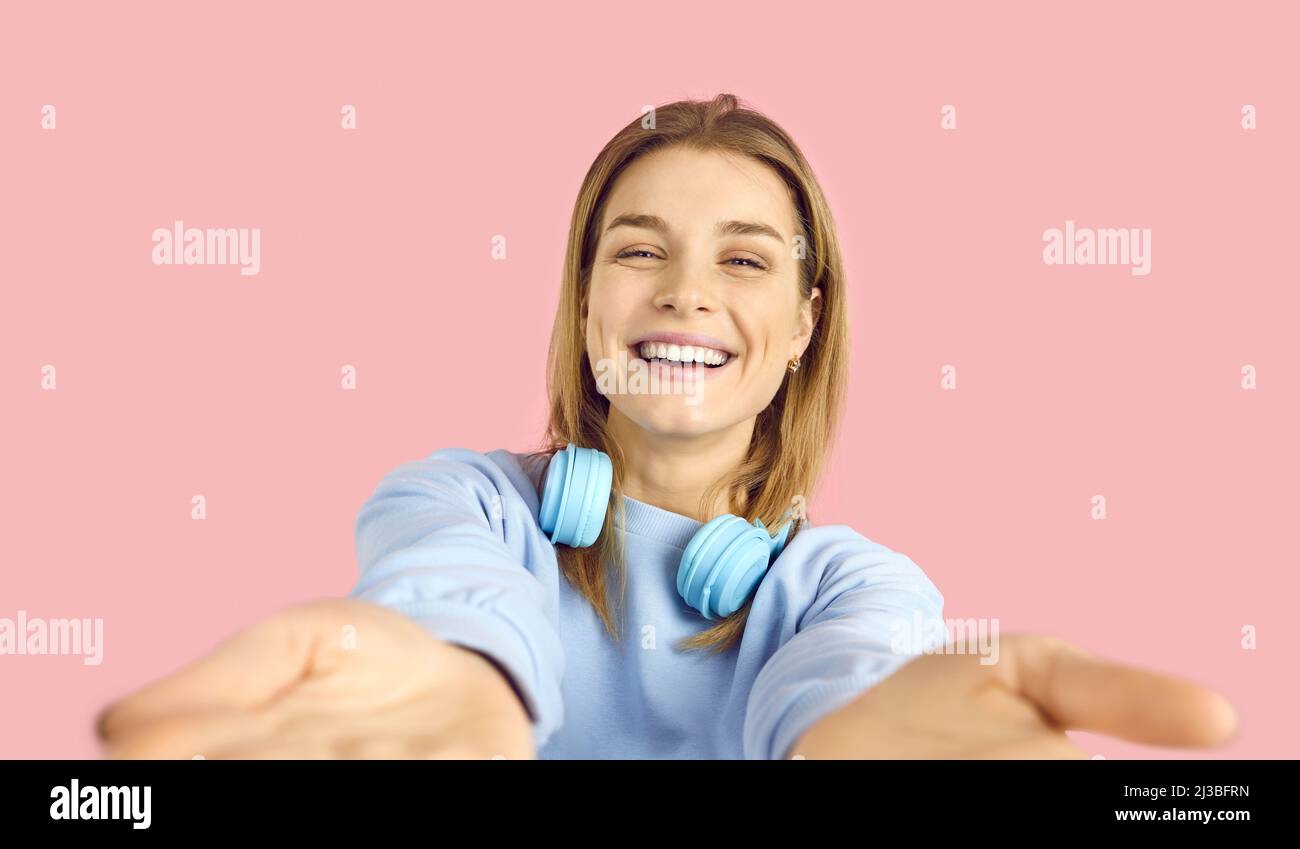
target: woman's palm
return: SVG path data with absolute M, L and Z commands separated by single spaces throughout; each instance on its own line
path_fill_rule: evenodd
M 288 609 L 241 632 L 206 657 L 110 706 L 101 716 L 97 728 L 109 756 L 144 758 L 341 758 L 346 757 L 535 758 L 530 722 L 522 703 L 495 665 L 479 654 L 434 638 L 414 621 L 377 605 L 353 600 L 328 600 Z

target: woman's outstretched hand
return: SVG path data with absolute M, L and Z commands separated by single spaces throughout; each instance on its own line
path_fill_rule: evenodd
M 1097 732 L 1135 742 L 1161 746 L 1213 746 L 1227 741 L 1236 733 L 1236 711 L 1223 696 L 1191 682 L 1102 659 L 1053 637 L 1018 633 L 1001 638 L 998 663 L 981 665 L 977 655 L 937 654 L 918 656 L 880 683 L 809 727 L 789 750 L 786 757 L 859 759 L 1090 758 L 1064 735 L 1065 728 Z
M 287 609 L 237 634 L 204 658 L 110 705 L 99 717 L 96 730 L 108 756 L 119 758 L 535 758 L 531 727 L 526 710 L 506 677 L 485 656 L 436 638 L 411 619 L 369 602 L 332 598 Z

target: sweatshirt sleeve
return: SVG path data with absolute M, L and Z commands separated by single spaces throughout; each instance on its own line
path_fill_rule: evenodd
M 805 545 L 796 553 L 794 542 L 784 555 L 796 554 L 794 585 L 816 586 L 815 596 L 805 612 L 792 620 L 795 633 L 776 650 L 761 669 L 750 692 L 744 727 L 745 758 L 781 759 L 792 756 L 791 747 L 808 727 L 887 677 L 928 648 L 948 640 L 942 617 L 943 597 L 922 570 L 907 557 L 844 528 L 825 544 L 828 534 L 806 533 Z
M 388 473 L 360 509 L 355 523 L 356 545 L 361 577 L 349 597 L 374 602 L 411 617 L 435 636 L 486 655 L 504 671 L 519 694 L 532 720 L 535 747 L 539 749 L 564 720 L 561 692 L 564 658 L 558 632 L 556 606 L 537 575 L 540 547 L 536 545 L 535 500 L 517 466 L 510 473 L 481 453 L 460 449 L 448 449 L 405 464 Z

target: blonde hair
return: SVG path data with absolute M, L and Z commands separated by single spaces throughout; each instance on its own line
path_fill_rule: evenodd
M 832 440 L 847 381 L 848 340 L 842 262 L 832 215 L 810 166 L 791 138 L 769 118 L 741 105 L 732 94 L 719 94 L 710 101 L 681 100 L 655 109 L 652 128 L 636 118 L 605 144 L 584 178 L 573 211 L 560 295 L 548 358 L 549 420 L 543 448 L 531 456 L 543 462 L 570 443 L 608 453 L 613 465 L 613 494 L 598 541 L 589 548 L 556 547 L 561 570 L 572 586 L 591 602 L 613 640 L 620 636 L 607 599 L 607 566 L 620 573 L 620 607 L 627 587 L 623 540 L 617 530 L 623 514 L 621 449 L 605 432 L 609 401 L 598 392 L 587 355 L 583 329 L 583 311 L 606 199 L 616 178 L 633 160 L 653 150 L 674 146 L 749 156 L 769 166 L 788 185 L 805 242 L 799 283 L 804 299 L 819 287 L 823 305 L 798 371 L 788 374 L 769 406 L 758 415 L 747 459 L 727 478 L 719 481 L 703 496 L 702 513 L 725 493 L 730 512 L 751 521 L 757 517 L 774 529 L 796 496 L 811 493 Z M 742 636 L 750 602 L 741 609 L 682 642 L 680 648 L 727 650 Z

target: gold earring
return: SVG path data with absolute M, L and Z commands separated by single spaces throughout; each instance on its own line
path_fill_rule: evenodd
M 798 355 L 794 355 L 788 363 L 788 370 L 792 373 L 797 372 L 800 366 L 800 359 Z

